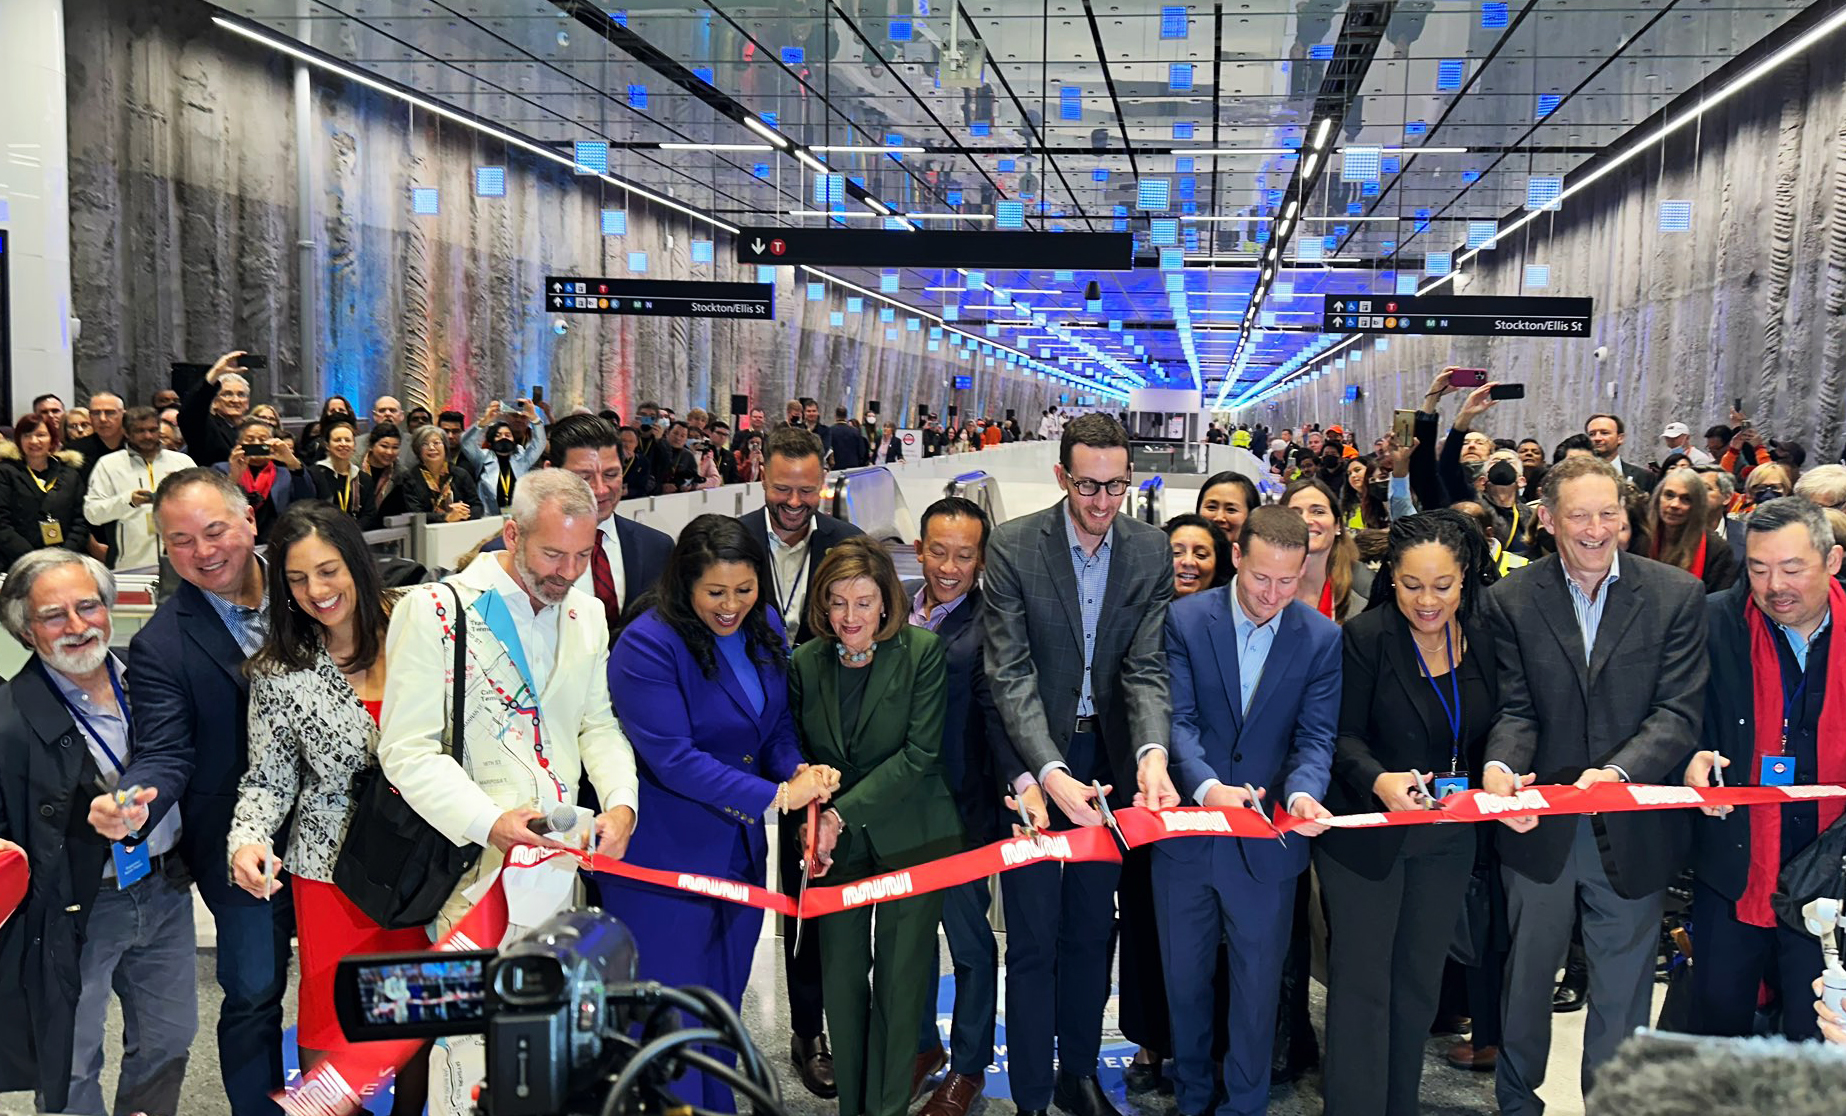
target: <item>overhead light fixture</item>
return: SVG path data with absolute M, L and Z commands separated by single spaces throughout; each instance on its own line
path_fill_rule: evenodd
M 863 199 L 864 204 L 870 208 L 876 213 L 881 216 L 890 216 L 894 212 L 885 203 L 874 197 L 867 197 Z
M 1298 199 L 1291 198 L 1288 203 L 1283 215 L 1284 219 L 1288 219 L 1293 217 L 1298 207 Z
M 689 151 L 726 151 L 749 152 L 765 152 L 775 150 L 771 146 L 763 144 L 733 143 L 662 142 L 657 145 L 660 150 Z
M 1313 145 L 1314 149 L 1318 151 L 1323 147 L 1333 124 L 1332 116 L 1322 117 Z
M 1302 166 L 1302 175 L 1304 179 L 1312 175 L 1319 158 L 1318 153 L 1311 153 L 1306 159 Z
M 1244 155 L 1288 155 L 1297 154 L 1296 149 L 1285 147 L 1216 147 L 1218 148 L 1175 149 L 1172 154 L 1200 157 L 1224 157 Z
M 416 95 L 355 68 L 343 65 L 238 21 L 221 16 L 213 16 L 213 24 L 312 66 L 392 97 L 500 142 L 514 146 L 573 170 L 579 169 L 575 159 L 528 138 L 482 122 L 439 103 Z M 740 231 L 737 227 L 698 210 L 648 190 L 632 182 L 598 171 L 594 177 L 654 203 L 681 213 L 732 234 Z
M 1430 146 L 1428 147 L 1384 147 L 1377 149 L 1383 154 L 1462 154 L 1469 153 L 1470 149 L 1464 146 L 1440 147 Z
M 816 145 L 811 149 L 818 152 L 833 153 L 893 154 L 909 154 L 926 153 L 927 149 L 920 146 L 845 145 Z
M 797 159 L 816 173 L 827 173 L 829 168 L 821 161 L 804 148 L 798 146 L 793 148 L 793 152 Z
M 790 140 L 754 115 L 747 115 L 742 119 L 746 127 L 767 139 L 778 148 L 786 149 L 792 144 Z

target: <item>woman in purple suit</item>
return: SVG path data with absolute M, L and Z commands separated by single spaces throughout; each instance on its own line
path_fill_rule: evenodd
M 637 601 L 609 656 L 609 684 L 618 714 L 636 755 L 640 778 L 639 810 L 648 820 L 636 829 L 625 858 L 629 864 L 764 884 L 766 868 L 765 814 L 772 808 L 794 813 L 837 790 L 840 775 L 833 768 L 803 764 L 787 698 L 788 657 L 781 624 L 760 587 L 771 584 L 765 554 L 736 519 L 702 514 L 683 530 L 655 588 Z M 740 1008 L 763 912 L 721 900 L 599 875 L 602 906 L 629 926 L 637 942 L 640 978 L 671 986 L 704 985 Z M 689 1072 L 673 1089 L 693 1106 L 720 1112 L 736 1111 L 731 1088 L 710 1077 Z

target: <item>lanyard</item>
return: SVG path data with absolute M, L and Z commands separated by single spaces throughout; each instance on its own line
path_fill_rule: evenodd
M 509 509 L 511 504 L 515 478 L 512 473 L 510 460 L 501 460 L 501 468 L 497 479 L 498 497 L 498 505 L 503 509 Z
M 59 479 L 54 476 L 49 483 L 42 479 L 32 470 L 28 467 L 26 471 L 32 478 L 35 484 L 42 493 L 48 493 L 56 488 Z
M 103 752 L 114 766 L 118 775 L 125 771 L 125 763 L 114 752 L 80 708 L 69 701 L 51 676 L 50 669 L 40 660 L 39 666 L 51 688 L 53 693 L 82 729 Z M 125 735 L 131 741 L 133 737 L 132 716 L 114 662 L 110 661 L 108 665 L 108 674 L 125 726 Z
M 1520 518 L 1520 512 L 1519 501 L 1516 496 L 1513 501 L 1512 514 L 1512 521 L 1506 546 L 1510 547 L 1513 541 L 1517 541 Z
M 1458 671 L 1454 664 L 1452 631 L 1445 626 L 1445 643 L 1451 684 L 1452 700 L 1446 695 L 1428 667 L 1420 648 L 1413 637 L 1412 642 L 1420 667 L 1435 693 L 1450 727 L 1452 738 L 1452 752 L 1450 772 L 1459 772 L 1459 749 L 1462 727 L 1462 705 Z
M 1805 664 L 1802 669 L 1801 680 L 1790 693 L 1784 678 L 1781 685 L 1784 699 L 1784 710 L 1782 720 L 1779 754 L 1787 755 L 1788 731 L 1792 715 L 1801 708 L 1808 680 Z M 1812 639 L 1808 646 L 1808 653 L 1812 653 Z

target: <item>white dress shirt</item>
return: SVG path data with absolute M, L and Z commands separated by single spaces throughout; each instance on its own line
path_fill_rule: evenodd
M 784 620 L 788 641 L 792 644 L 804 613 L 808 589 L 807 570 L 809 547 L 813 534 L 812 521 L 801 540 L 792 544 L 784 542 L 777 533 L 769 509 L 765 507 L 764 512 L 774 583 L 775 605 Z
M 513 620 L 530 673 L 533 687 L 542 694 L 548 685 L 556 664 L 559 628 L 562 611 L 560 605 L 549 605 L 535 609 L 529 595 L 513 578 L 496 555 L 488 555 L 487 570 L 492 589 L 497 590 Z
M 153 491 L 165 477 L 196 464 L 188 455 L 162 448 L 151 461 L 126 446 L 99 458 L 89 480 L 83 504 L 85 519 L 95 527 L 118 523 L 116 542 L 118 571 L 157 565 L 159 557 L 158 533 L 153 517 L 151 501 L 136 508 L 131 499 L 137 490 Z

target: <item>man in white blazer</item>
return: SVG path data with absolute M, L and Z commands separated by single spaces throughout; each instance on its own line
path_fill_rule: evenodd
M 440 933 L 465 914 L 485 880 L 520 846 L 552 846 L 527 825 L 559 804 L 576 804 L 580 777 L 586 772 L 605 811 L 593 820 L 596 848 L 619 859 L 636 824 L 637 775 L 632 751 L 613 714 L 606 680 L 609 632 L 601 604 L 576 587 L 596 544 L 597 506 L 590 488 L 570 471 L 536 470 L 520 479 L 504 529 L 505 551 L 485 554 L 442 584 L 414 586 L 395 606 L 386 642 L 387 674 L 378 751 L 383 772 L 415 810 L 458 846 L 471 842 L 484 846 L 479 863 L 462 881 L 437 920 Z M 578 877 L 568 860 L 508 875 L 509 930 L 500 945 L 517 938 L 572 902 Z M 431 1112 L 468 1112 L 471 1088 L 484 1074 L 484 1053 L 478 1036 L 444 1040 L 431 1060 Z M 450 638 L 457 598 L 465 611 L 467 656 L 460 762 L 446 754 L 454 649 Z

